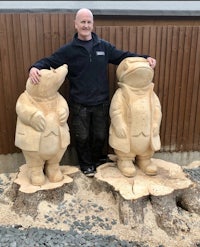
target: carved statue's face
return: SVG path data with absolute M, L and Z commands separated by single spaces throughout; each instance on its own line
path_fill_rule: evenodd
M 117 76 L 120 82 L 128 85 L 135 88 L 142 88 L 148 86 L 152 81 L 154 75 L 154 71 L 153 70 L 149 65 L 148 61 L 146 59 L 138 57 L 128 57 L 121 62 L 117 69 Z
M 26 89 L 29 94 L 34 97 L 45 99 L 47 99 L 55 95 L 60 87 L 64 81 L 68 71 L 68 66 L 65 64 L 56 69 L 49 69 L 51 70 L 44 69 L 40 70 L 41 75 L 40 80 L 41 81 L 37 84 L 33 84 L 28 78 L 26 85 Z

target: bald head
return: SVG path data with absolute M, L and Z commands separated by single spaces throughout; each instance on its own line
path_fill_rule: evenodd
M 78 10 L 76 14 L 75 20 L 82 18 L 84 16 L 90 16 L 88 17 L 92 18 L 93 21 L 93 15 L 92 12 L 88 9 L 86 8 L 82 8 Z

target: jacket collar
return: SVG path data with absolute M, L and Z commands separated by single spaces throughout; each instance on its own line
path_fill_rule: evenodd
M 100 41 L 100 40 L 97 34 L 93 32 L 92 32 L 93 46 L 99 43 Z M 72 44 L 74 45 L 78 45 L 79 47 L 78 38 L 78 33 L 75 33 L 73 39 Z

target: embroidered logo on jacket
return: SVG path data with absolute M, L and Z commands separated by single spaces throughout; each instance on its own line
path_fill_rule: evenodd
M 105 52 L 103 51 L 96 51 L 96 55 L 99 56 L 105 56 Z

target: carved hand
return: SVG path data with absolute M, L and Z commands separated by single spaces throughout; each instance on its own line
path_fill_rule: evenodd
M 31 119 L 31 123 L 30 123 L 32 127 L 38 131 L 40 131 L 40 132 L 44 131 L 46 124 L 45 118 L 42 112 L 40 111 L 36 111 L 38 112 L 35 112 Z
M 153 126 L 153 131 L 152 129 L 153 133 L 153 136 L 155 136 L 159 135 L 159 128 L 158 124 L 154 123 Z
M 119 125 L 116 129 L 115 127 L 115 132 L 117 136 L 117 137 L 122 138 L 126 138 L 127 136 L 126 132 L 127 134 L 127 129 L 125 125 L 121 124 L 120 123 L 120 127 Z
M 68 114 L 65 108 L 61 108 L 61 110 L 60 108 L 58 112 L 60 125 L 64 125 L 66 123 L 68 116 Z

